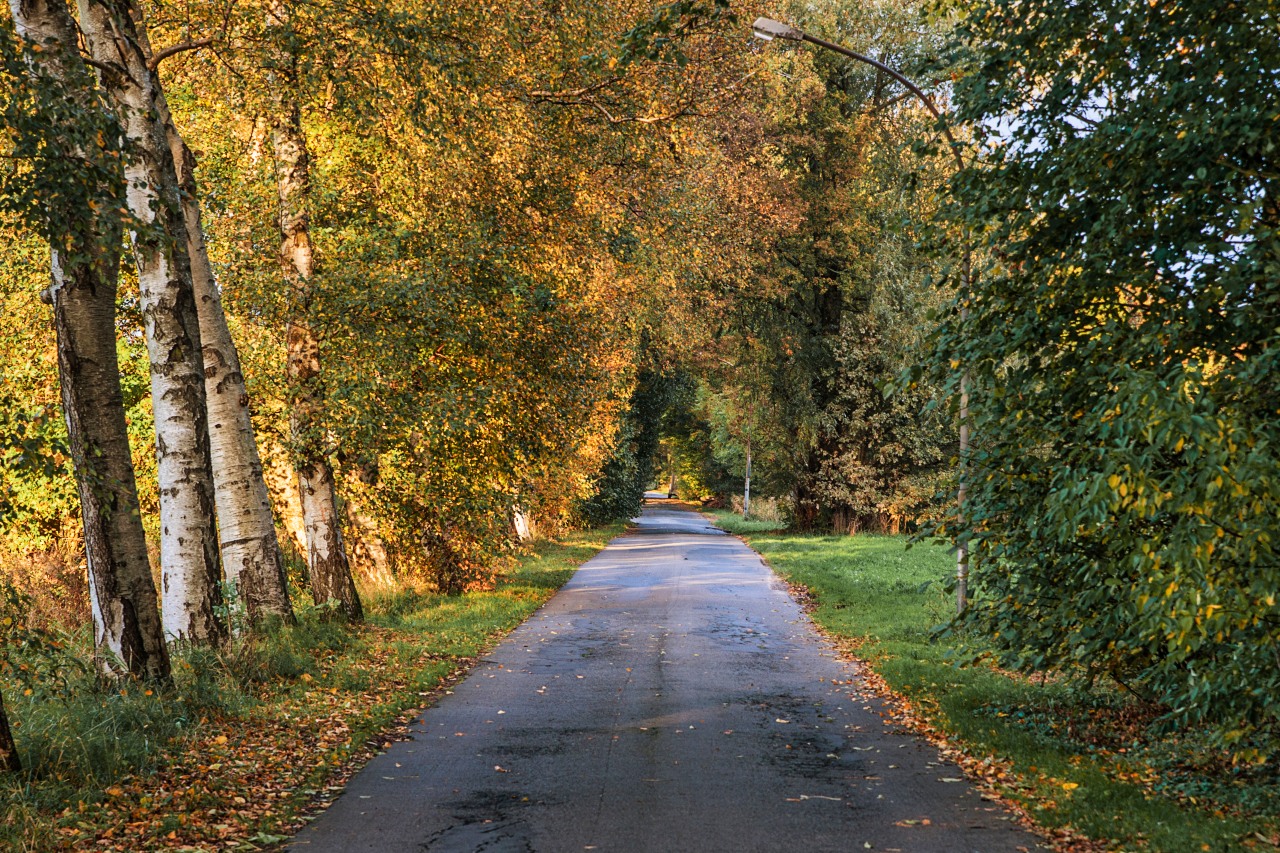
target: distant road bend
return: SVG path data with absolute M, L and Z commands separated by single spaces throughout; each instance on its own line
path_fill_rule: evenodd
M 929 744 L 890 729 L 875 712 L 878 702 L 857 695 L 856 675 L 815 631 L 784 586 L 746 545 L 709 525 L 700 515 L 661 501 L 648 501 L 635 532 L 619 537 L 580 570 L 550 602 L 511 635 L 462 683 L 418 719 L 412 740 L 395 744 L 369 764 L 330 808 L 286 847 L 293 852 L 377 851 L 383 853 L 554 853 L 591 850 L 627 853 L 897 850 L 906 853 L 1001 853 L 1044 849 L 1004 811 L 984 800 Z

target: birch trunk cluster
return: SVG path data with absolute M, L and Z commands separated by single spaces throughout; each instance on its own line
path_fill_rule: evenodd
M 137 272 L 149 366 L 160 502 L 161 605 L 158 609 L 130 454 L 116 350 L 116 302 L 122 230 L 115 211 L 89 218 L 47 210 L 48 218 L 88 224 L 52 245 L 48 299 L 53 307 L 63 404 L 81 504 L 97 659 L 103 674 L 169 678 L 166 640 L 205 645 L 221 643 L 229 635 L 222 593 L 223 570 L 253 626 L 293 619 L 273 517 L 249 414 L 249 399 L 205 243 L 194 175 L 195 160 L 170 116 L 139 7 L 131 0 L 77 0 L 78 23 L 60 0 L 9 0 L 17 32 L 31 45 L 32 69 L 61 82 L 86 110 L 110 110 L 126 138 L 123 170 L 129 239 Z M 96 84 L 79 52 L 78 30 L 96 73 Z M 341 551 L 340 539 L 327 545 Z
M 162 568 L 162 608 L 167 637 L 199 644 L 217 643 L 227 632 L 216 612 L 222 603 L 212 467 L 210 454 L 201 339 L 175 167 L 168 146 L 159 81 L 148 63 L 136 24 L 126 4 L 89 0 L 79 0 L 81 26 L 90 54 L 103 71 L 101 83 L 118 112 L 130 149 L 125 165 L 128 205 L 133 218 L 130 235 L 137 272 L 150 367 L 152 402 L 156 426 L 156 451 L 160 496 L 160 556 Z
M 294 619 L 268 491 L 250 417 L 249 398 L 238 354 L 230 333 L 202 229 L 200 209 L 196 199 L 195 158 L 171 120 L 166 116 L 167 137 L 177 170 L 202 343 L 209 432 L 221 552 L 226 578 L 242 601 L 253 625 L 272 618 L 291 623 Z
M 139 507 L 122 397 L 115 331 L 119 230 L 110 217 L 87 217 L 66 215 L 64 221 L 84 226 L 66 235 L 62 246 L 51 249 L 51 286 L 47 295 L 53 307 L 62 401 L 81 506 L 96 654 L 100 669 L 106 674 L 132 673 L 155 679 L 168 679 L 170 669 Z M 77 49 L 77 27 L 62 0 L 9 0 L 17 30 L 24 39 L 43 48 L 32 54 L 43 66 L 42 70 L 66 85 L 84 109 L 95 109 L 95 97 L 76 83 L 91 79 Z M 63 214 L 52 208 L 46 213 L 52 220 Z

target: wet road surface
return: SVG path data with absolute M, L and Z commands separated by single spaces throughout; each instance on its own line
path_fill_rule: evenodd
M 417 720 L 413 740 L 395 744 L 357 775 L 340 798 L 286 848 L 291 851 L 365 851 L 431 853 L 550 853 L 561 851 L 879 851 L 981 853 L 1042 849 L 999 808 L 983 799 L 926 743 L 892 731 L 875 712 L 878 702 L 857 695 L 853 668 L 839 660 L 756 553 L 692 513 L 650 501 L 635 533 L 617 538 L 447 696 Z

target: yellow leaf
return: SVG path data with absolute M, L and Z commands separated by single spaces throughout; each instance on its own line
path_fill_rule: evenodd
M 1069 791 L 1077 789 L 1079 787 L 1079 783 L 1071 782 L 1065 782 L 1061 784 L 1063 789 Z
M 229 741 L 226 735 L 220 735 L 212 741 L 216 744 L 221 745 L 225 744 Z

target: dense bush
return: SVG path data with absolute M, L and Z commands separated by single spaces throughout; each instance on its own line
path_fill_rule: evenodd
M 1280 90 L 1258 82 L 1280 74 L 1274 5 L 1263 2 L 1109 2 L 1065 6 L 1047 0 L 974 2 L 964 25 L 974 71 L 956 89 L 959 116 L 975 130 L 977 163 L 959 177 L 949 215 L 990 260 L 968 302 L 968 319 L 954 312 L 937 338 L 937 361 L 970 376 L 975 446 L 964 526 L 977 543 L 976 594 L 969 616 L 994 639 L 1005 662 L 1029 669 L 1063 665 L 1112 677 L 1166 709 L 1169 724 L 1208 727 L 1242 759 L 1257 759 L 1280 750 L 1280 567 L 1275 546 L 1280 533 L 1280 169 L 1275 129 Z

